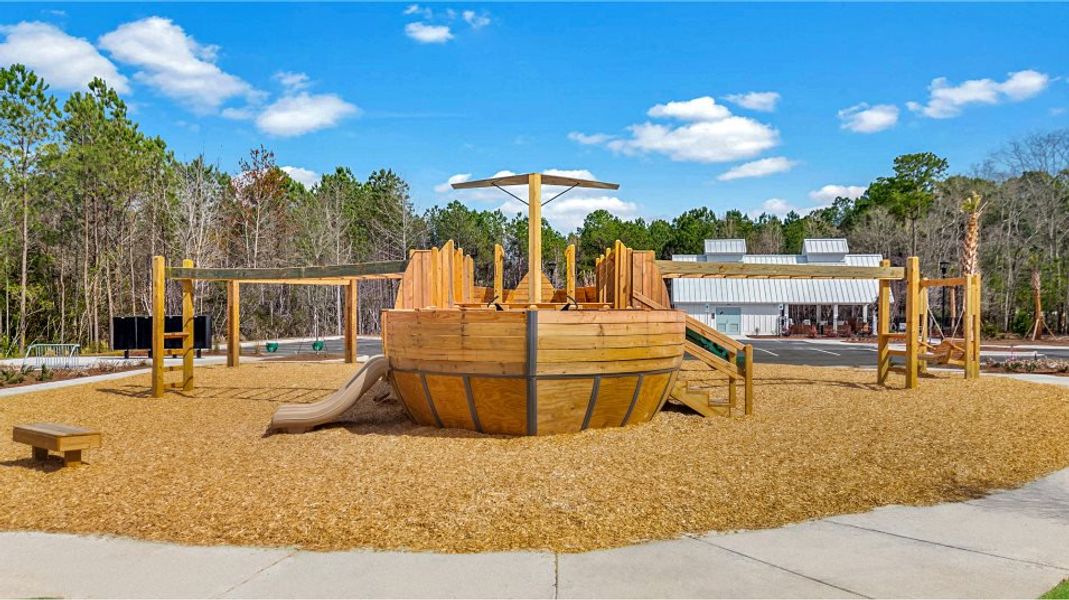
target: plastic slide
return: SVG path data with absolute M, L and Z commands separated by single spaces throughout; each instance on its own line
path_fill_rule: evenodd
M 318 402 L 307 404 L 286 404 L 279 407 L 272 418 L 269 431 L 281 431 L 289 433 L 303 433 L 316 426 L 332 422 L 354 405 L 371 387 L 388 373 L 389 365 L 386 355 L 376 355 L 371 357 L 349 382 L 326 398 Z

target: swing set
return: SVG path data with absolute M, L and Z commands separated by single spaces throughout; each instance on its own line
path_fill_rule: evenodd
M 890 328 L 891 304 L 891 279 L 880 279 L 878 300 L 878 382 L 883 384 L 890 371 L 905 373 L 907 389 L 916 387 L 918 375 L 927 371 L 930 364 L 963 369 L 965 379 L 979 378 L 980 356 L 980 306 L 981 275 L 971 274 L 958 277 L 929 279 L 920 277 L 919 261 L 918 257 L 909 257 L 905 269 L 906 297 L 906 331 L 891 333 Z M 963 288 L 963 309 L 954 320 L 950 335 L 946 335 L 930 310 L 929 293 L 932 288 Z M 906 345 L 903 350 L 889 348 L 892 341 L 902 341 Z M 904 358 L 904 366 L 892 366 L 892 357 Z M 940 342 L 933 344 L 931 335 L 933 327 Z M 880 264 L 888 267 L 891 263 L 886 260 Z M 962 338 L 954 337 L 961 328 Z

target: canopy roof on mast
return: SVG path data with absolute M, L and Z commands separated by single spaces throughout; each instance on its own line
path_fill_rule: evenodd
M 530 176 L 534 173 L 510 175 L 451 184 L 453 189 L 467 189 L 523 185 L 528 185 Z M 552 185 L 572 187 L 616 190 L 620 188 L 618 184 L 581 179 L 559 175 L 541 174 L 542 185 Z

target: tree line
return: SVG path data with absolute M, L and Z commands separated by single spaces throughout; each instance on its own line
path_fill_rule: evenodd
M 162 139 L 142 133 L 119 94 L 98 78 L 60 103 L 42 79 L 24 66 L 12 65 L 0 73 L 0 354 L 16 353 L 32 342 L 75 342 L 93 350 L 107 348 L 112 316 L 150 312 L 150 257 L 161 253 L 174 261 L 189 257 L 199 266 L 261 267 L 348 263 L 406 258 L 408 250 L 454 240 L 474 257 L 479 280 L 492 276 L 494 244 L 505 247 L 507 285 L 514 285 L 524 273 L 528 224 L 525 215 L 507 215 L 498 210 L 472 210 L 457 200 L 419 212 L 412 203 L 407 183 L 391 169 L 379 169 L 362 178 L 340 166 L 309 189 L 287 176 L 266 147 L 252 148 L 231 174 L 201 156 L 182 162 Z M 618 238 L 633 248 L 654 250 L 659 257 L 701 253 L 705 238 L 744 238 L 753 253 L 796 253 L 806 237 L 847 237 L 854 252 L 879 252 L 900 265 L 909 254 L 919 255 L 925 274 L 960 273 L 964 232 L 970 216 L 980 224 L 979 269 L 984 273 L 984 318 L 989 329 L 1024 332 L 1034 324 L 1034 293 L 1038 290 L 1049 330 L 1064 334 L 1069 326 L 1069 149 L 1069 130 L 1032 135 L 1008 143 L 970 173 L 949 175 L 947 161 L 930 153 L 903 155 L 857 199 L 837 198 L 830 206 L 804 214 L 751 216 L 734 209 L 719 215 L 706 207 L 691 209 L 670 220 L 621 219 L 603 210 L 591 212 L 576 231 L 560 232 L 543 220 L 543 264 L 558 285 L 563 277 L 564 247 L 576 243 L 580 283 L 591 283 L 594 259 Z M 339 288 L 312 286 L 251 285 L 242 294 L 243 336 L 259 339 L 299 335 L 330 335 L 341 331 L 343 299 Z M 377 281 L 360 284 L 361 331 L 377 332 L 380 309 L 391 305 L 397 282 Z M 225 320 L 225 289 L 208 282 L 197 284 L 197 312 L 211 315 L 219 332 Z M 177 286 L 171 286 L 167 310 L 178 311 Z

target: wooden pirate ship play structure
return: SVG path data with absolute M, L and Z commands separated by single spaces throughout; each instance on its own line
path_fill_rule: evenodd
M 922 280 L 916 257 L 907 259 L 905 268 L 884 263 L 878 267 L 658 261 L 652 251 L 633 250 L 618 241 L 595 260 L 594 286 L 576 287 L 575 246 L 566 249 L 565 287 L 557 290 L 542 270 L 541 221 L 542 185 L 565 186 L 564 193 L 575 188 L 618 189 L 616 184 L 534 173 L 453 184 L 455 189 L 498 188 L 528 204 L 528 270 L 513 290 L 504 288 L 503 249 L 495 248 L 494 280 L 483 286 L 475 281 L 473 259 L 450 241 L 438 248 L 412 250 L 406 261 L 271 269 L 198 269 L 187 261 L 179 268 L 167 268 L 161 256 L 154 261 L 153 396 L 164 394 L 164 370 L 182 370 L 183 380 L 169 387 L 193 390 L 192 299 L 194 280 L 226 281 L 228 292 L 228 366 L 238 366 L 239 284 L 268 283 L 345 286 L 345 362 L 355 362 L 356 300 L 361 279 L 380 278 L 399 279 L 395 308 L 382 311 L 384 356 L 375 358 L 343 388 L 320 403 L 280 407 L 270 428 L 295 433 L 336 419 L 381 377 L 387 378 L 412 420 L 422 425 L 510 435 L 544 435 L 642 423 L 651 419 L 670 398 L 706 416 L 753 412 L 753 348 L 671 308 L 666 280 L 688 277 L 878 279 L 878 381 L 883 384 L 891 370 L 902 371 L 911 389 L 930 362 L 962 368 L 967 378 L 979 376 L 979 275 L 943 280 Z M 926 289 L 938 286 L 964 287 L 963 339 L 932 345 L 927 335 Z M 163 332 L 163 290 L 167 278 L 183 282 L 183 331 Z M 687 379 L 680 367 L 686 353 L 723 376 L 714 390 Z M 905 280 L 906 332 L 890 332 L 891 282 Z M 183 339 L 183 365 L 164 368 L 163 339 Z M 506 191 L 504 187 L 526 185 L 527 201 Z M 902 357 L 901 366 L 892 366 L 892 357 Z M 905 349 L 890 347 L 900 340 Z

